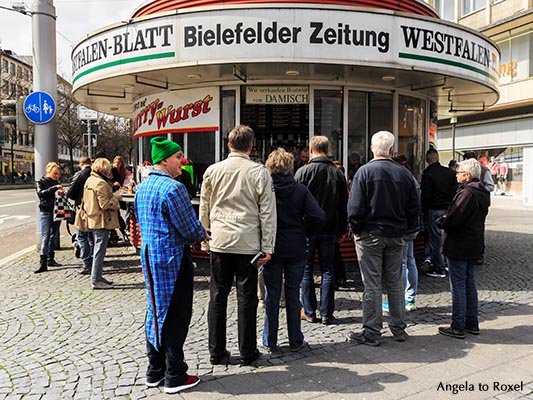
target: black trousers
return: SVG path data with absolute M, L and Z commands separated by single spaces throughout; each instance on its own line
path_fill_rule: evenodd
M 162 340 L 158 351 L 147 340 L 147 354 L 149 363 L 147 371 L 147 377 L 153 382 L 165 377 L 165 386 L 170 387 L 174 387 L 182 384 L 186 381 L 188 366 L 184 360 L 183 346 L 187 336 L 192 315 L 194 277 L 192 259 L 189 246 L 185 246 L 184 252 L 177 281 L 176 282 L 167 314 L 162 330 Z
M 210 298 L 208 312 L 209 350 L 212 357 L 218 357 L 223 356 L 226 346 L 227 301 L 235 277 L 237 292 L 238 314 L 238 335 L 240 356 L 243 360 L 252 357 L 257 349 L 256 334 L 256 323 L 258 299 L 257 294 L 258 275 L 256 269 L 250 263 L 254 255 L 247 255 L 211 252 L 211 265 Z

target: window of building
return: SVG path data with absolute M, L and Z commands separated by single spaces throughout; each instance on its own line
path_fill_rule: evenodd
M 348 179 L 352 180 L 355 173 L 361 165 L 365 164 L 368 160 L 369 145 L 367 131 L 368 118 L 367 117 L 368 113 L 367 106 L 368 96 L 366 92 L 350 91 L 348 98 L 348 135 L 347 139 L 348 143 L 348 167 L 347 171 Z
M 505 38 L 497 38 L 496 41 L 501 50 L 500 71 L 500 84 L 508 83 L 529 78 L 533 76 L 533 63 L 530 62 L 530 58 L 533 53 L 533 32 L 528 32 L 519 34 L 507 33 Z
M 342 130 L 343 122 L 343 95 L 342 90 L 315 90 L 314 95 L 314 135 L 322 135 L 328 137 L 331 144 L 328 156 L 343 163 L 343 157 L 342 140 L 343 134 Z
M 398 116 L 399 120 L 398 145 L 398 151 L 407 157 L 407 164 L 417 179 L 421 179 L 421 173 L 424 167 L 423 161 L 424 159 L 424 136 L 427 131 L 426 126 L 426 101 L 419 99 L 401 95 L 399 98 L 399 109 Z
M 2 72 L 7 73 L 9 72 L 9 63 L 6 59 L 2 60 Z
M 453 1 L 439 0 L 435 0 L 435 8 L 439 14 L 441 18 L 442 19 L 450 21 L 454 21 L 456 20 L 455 15 L 455 2 Z
M 16 71 L 16 67 L 14 63 L 10 63 L 10 71 L 9 71 L 11 75 L 15 75 Z
M 486 4 L 486 0 L 463 0 L 463 4 L 462 11 L 463 16 L 472 13 L 481 9 L 485 8 Z

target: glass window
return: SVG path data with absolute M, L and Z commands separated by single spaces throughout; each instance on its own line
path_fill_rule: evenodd
M 501 50 L 500 71 L 500 84 L 509 83 L 518 80 L 526 79 L 533 76 L 533 65 L 530 61 L 531 54 L 533 54 L 533 33 L 529 33 L 524 35 L 508 38 L 497 43 Z
M 235 127 L 236 122 L 235 115 L 236 99 L 235 90 L 222 90 L 221 93 L 221 105 L 222 109 L 221 114 L 221 130 L 220 134 L 222 139 L 220 142 L 221 148 L 220 154 L 222 159 L 227 158 L 229 151 L 227 146 L 228 140 L 228 135 L 231 130 Z
M 150 141 L 152 138 L 157 137 L 162 137 L 167 138 L 166 134 L 163 135 L 145 136 L 143 136 L 140 140 L 144 141 L 143 142 L 143 153 L 141 159 L 144 162 L 150 162 L 152 161 L 151 156 L 151 151 L 152 147 Z
M 516 73 L 512 77 L 513 80 L 525 79 L 530 76 L 530 68 L 529 63 L 530 57 L 530 40 L 531 34 L 518 37 L 511 40 L 511 51 L 512 59 L 516 64 Z
M 193 167 L 193 181 L 196 186 L 203 181 L 203 176 L 205 171 L 211 164 L 215 163 L 215 132 L 195 132 L 187 134 L 187 152 L 186 157 L 190 160 Z
M 342 156 L 342 146 L 343 106 L 343 95 L 342 90 L 315 90 L 314 95 L 314 134 L 327 136 L 331 143 L 330 150 L 328 156 L 343 163 Z
M 370 140 L 372 135 L 377 132 L 382 130 L 386 130 L 393 133 L 393 98 L 392 94 L 374 93 L 370 93 L 369 98 L 369 117 L 368 144 L 368 159 L 370 160 L 373 156 L 370 150 Z
M 7 73 L 9 72 L 9 64 L 7 60 L 2 60 L 2 72 Z
M 418 180 L 421 178 L 421 173 L 424 167 L 423 161 L 424 155 L 424 139 L 426 132 L 426 102 L 420 99 L 399 95 L 399 109 L 398 116 L 399 120 L 398 141 L 398 152 L 404 154 L 407 158 L 408 166 Z
M 441 18 L 442 19 L 450 21 L 455 21 L 455 5 L 453 1 L 439 0 L 435 0 L 435 8 L 439 14 Z
M 486 5 L 486 0 L 463 0 L 463 16 L 472 13 L 481 9 L 485 7 Z
M 350 91 L 348 98 L 348 170 L 347 175 L 350 182 L 359 167 L 367 162 L 368 158 L 367 152 L 369 147 L 367 139 L 367 93 L 363 92 Z

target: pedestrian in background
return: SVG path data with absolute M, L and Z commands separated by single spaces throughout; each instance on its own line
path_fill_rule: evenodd
M 296 182 L 293 177 L 294 163 L 294 156 L 281 148 L 271 152 L 266 162 L 266 167 L 271 173 L 276 195 L 277 215 L 277 226 L 275 250 L 271 260 L 264 266 L 263 275 L 266 289 L 265 298 L 265 319 L 262 339 L 263 345 L 271 353 L 278 353 L 278 335 L 280 298 L 284 280 L 287 327 L 290 350 L 294 352 L 299 351 L 306 346 L 301 328 L 299 290 L 307 258 L 306 226 L 308 231 L 319 230 L 326 219 L 326 215 L 305 185 Z
M 421 202 L 427 221 L 427 239 L 431 256 L 431 262 L 426 262 L 426 275 L 433 277 L 446 278 L 444 260 L 442 254 L 442 233 L 435 221 L 444 214 L 451 203 L 456 191 L 457 187 L 454 171 L 441 165 L 439 161 L 439 154 L 436 149 L 432 148 L 426 151 L 426 161 L 429 165 L 423 172 L 421 182 Z
M 120 191 L 113 193 L 111 181 L 111 163 L 105 158 L 97 158 L 92 165 L 92 171 L 84 186 L 83 197 L 83 205 L 88 217 L 87 224 L 93 235 L 94 241 L 93 259 L 91 271 L 91 280 L 93 289 L 110 289 L 113 283 L 102 277 L 103 265 L 109 238 L 109 231 L 118 228 L 118 211 L 120 207 L 119 202 L 121 195 Z
M 85 184 L 90 176 L 92 163 L 90 158 L 85 156 L 80 159 L 79 164 L 80 171 L 77 172 L 73 177 L 71 185 L 67 192 L 67 197 L 74 200 L 76 208 L 80 207 L 82 202 Z M 84 275 L 89 275 L 91 272 L 93 259 L 94 245 L 94 241 L 92 231 L 84 232 L 76 228 L 76 239 L 79 246 L 83 265 L 80 273 Z
M 335 324 L 336 320 L 333 314 L 335 307 L 335 288 L 334 265 L 335 243 L 341 242 L 345 235 L 347 224 L 346 206 L 348 198 L 348 190 L 345 175 L 337 169 L 328 155 L 330 143 L 327 137 L 317 135 L 310 140 L 310 150 L 311 160 L 297 171 L 295 175 L 295 181 L 305 184 L 327 216 L 326 222 L 319 231 L 308 235 L 309 251 L 301 285 L 302 291 L 302 305 L 301 318 L 312 323 L 321 322 L 326 325 Z M 314 256 L 317 249 L 322 278 L 320 299 L 320 303 L 318 307 L 314 283 Z M 321 318 L 316 316 L 317 307 L 320 313 Z
M 416 186 L 412 175 L 408 170 L 392 160 L 394 137 L 390 132 L 381 131 L 374 134 L 371 139 L 371 149 L 375 158 L 360 168 L 356 174 L 352 183 L 348 205 L 348 214 L 350 227 L 354 235 L 357 256 L 364 286 L 363 299 L 363 328 L 359 333 L 351 332 L 348 338 L 352 343 L 379 346 L 382 328 L 382 293 L 384 288 L 388 296 L 390 320 L 389 326 L 395 341 L 404 341 L 406 324 L 404 320 L 405 310 L 404 290 L 401 278 L 402 270 L 402 252 L 404 244 L 403 236 L 419 231 L 419 223 L 420 205 Z
M 258 267 L 264 266 L 271 258 L 274 248 L 276 233 L 276 202 L 270 174 L 264 165 L 251 161 L 250 157 L 253 147 L 254 132 L 249 126 L 239 125 L 228 134 L 228 146 L 230 153 L 227 159 L 212 165 L 205 171 L 200 198 L 200 220 L 212 238 L 210 245 L 210 261 L 211 269 L 208 320 L 210 361 L 212 365 L 228 364 L 230 355 L 226 347 L 227 301 L 234 280 L 236 280 L 238 308 L 238 329 L 240 360 L 241 365 L 250 365 L 259 358 L 256 329 L 258 272 L 251 262 L 260 250 L 263 254 L 257 262 Z
M 48 266 L 60 266 L 55 260 L 55 253 L 54 251 L 56 238 L 58 237 L 61 221 L 54 221 L 54 205 L 56 192 L 62 195 L 64 191 L 63 187 L 58 181 L 61 174 L 61 169 L 58 163 L 50 162 L 45 166 L 45 176 L 36 182 L 36 189 L 39 200 L 41 241 L 40 254 L 40 263 L 39 268 L 33 272 L 38 273 L 46 272 Z
M 480 334 L 478 318 L 478 297 L 474 274 L 476 262 L 483 254 L 485 221 L 490 203 L 490 195 L 480 182 L 481 166 L 474 158 L 459 162 L 457 173 L 457 181 L 459 185 L 459 189 L 445 215 L 438 220 L 438 224 L 446 233 L 443 249 L 444 254 L 448 260 L 452 301 L 452 321 L 450 327 L 438 327 L 439 334 L 461 339 L 465 338 L 465 332 L 476 335 Z
M 181 173 L 182 150 L 178 144 L 162 137 L 151 138 L 151 154 L 154 168 L 139 186 L 135 198 L 135 212 L 142 237 L 141 259 L 146 285 L 147 312 L 145 325 L 146 333 L 148 365 L 145 384 L 149 387 L 156 387 L 163 383 L 165 393 L 176 393 L 194 386 L 200 382 L 199 376 L 187 375 L 188 366 L 185 362 L 183 348 L 188 332 L 192 314 L 194 275 L 190 244 L 208 239 L 205 230 L 197 219 L 184 185 L 174 179 Z

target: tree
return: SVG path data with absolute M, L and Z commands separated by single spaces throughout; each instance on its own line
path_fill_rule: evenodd
M 58 90 L 58 100 L 57 120 L 58 136 L 59 142 L 65 146 L 68 150 L 71 170 L 75 172 L 74 150 L 82 147 L 83 143 L 83 135 L 80 129 L 80 121 L 78 117 L 77 109 L 79 104 L 75 101 L 70 92 L 70 90 Z
M 97 139 L 97 144 L 95 154 L 106 157 L 111 160 L 116 156 L 119 155 L 123 157 L 126 163 L 132 163 L 134 147 L 131 133 L 130 120 L 128 119 L 106 115 L 101 115 L 98 121 L 99 127 L 99 133 Z

